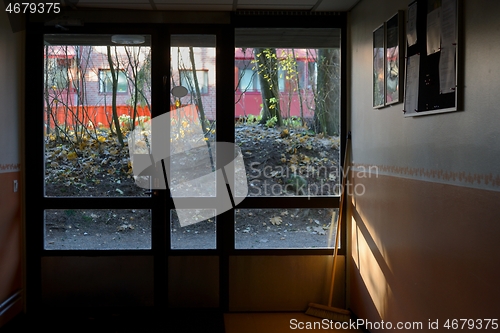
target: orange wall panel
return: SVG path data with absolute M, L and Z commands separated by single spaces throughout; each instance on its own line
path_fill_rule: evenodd
M 13 172 L 9 173 L 0 173 L 0 304 L 9 297 L 22 288 L 21 259 L 22 261 L 22 233 L 20 201 L 20 182 L 18 192 L 13 192 L 13 181 L 16 180 L 20 181 L 20 172 Z
M 426 332 L 429 320 L 444 324 L 447 319 L 470 319 L 497 318 L 500 311 L 500 289 L 497 284 L 500 278 L 498 238 L 500 234 L 500 211 L 498 207 L 500 192 L 383 175 L 368 177 L 357 177 L 354 171 L 352 182 L 359 192 L 350 197 L 349 235 L 352 246 L 350 261 L 350 288 L 351 306 L 356 315 L 373 321 L 382 320 L 394 323 L 401 321 L 422 322 Z M 371 333 L 387 331 L 372 329 Z

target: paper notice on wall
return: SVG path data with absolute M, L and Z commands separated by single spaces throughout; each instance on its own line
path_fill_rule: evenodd
M 455 91 L 456 83 L 456 77 L 455 58 L 456 48 L 455 44 L 450 46 L 443 46 L 441 50 L 439 65 L 440 94 L 451 93 Z
M 417 54 L 407 58 L 406 86 L 405 89 L 405 97 L 404 108 L 405 114 L 409 114 L 414 113 L 418 110 L 418 93 L 419 83 L 418 85 L 419 77 L 419 72 L 420 56 L 421 55 Z
M 427 55 L 433 54 L 440 51 L 441 28 L 440 13 L 440 8 L 434 10 L 427 15 L 427 35 L 426 33 L 427 41 Z
M 410 7 L 409 5 L 408 12 L 407 33 L 407 38 L 408 46 L 411 46 L 416 44 L 417 40 L 417 31 L 416 27 L 417 13 L 417 2 L 413 3 Z
M 441 29 L 441 41 L 442 45 L 452 45 L 456 44 L 456 29 L 457 13 L 456 0 L 442 0 L 441 13 L 441 23 L 440 21 Z

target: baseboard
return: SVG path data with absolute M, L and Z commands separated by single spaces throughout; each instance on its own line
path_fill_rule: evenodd
M 12 319 L 23 311 L 23 303 L 22 290 L 19 290 L 2 303 L 0 305 L 0 328 Z

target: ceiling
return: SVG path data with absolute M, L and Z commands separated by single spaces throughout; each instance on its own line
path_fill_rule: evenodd
M 92 8 L 113 9 L 128 9 L 139 10 L 162 11 L 226 11 L 249 10 L 264 10 L 325 11 L 348 11 L 354 7 L 360 0 L 103 0 L 64 0 L 65 5 L 77 9 L 88 9 Z

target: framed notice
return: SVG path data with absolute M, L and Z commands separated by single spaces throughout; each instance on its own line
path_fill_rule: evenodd
M 461 0 L 415 0 L 408 6 L 408 12 L 406 53 L 405 92 L 404 115 L 410 117 L 456 111 L 461 108 L 461 78 L 463 71 L 460 53 Z
M 385 106 L 385 29 L 384 24 L 373 31 L 373 108 L 379 108 Z
M 404 11 L 397 11 L 399 12 L 388 20 L 385 25 L 385 40 L 386 44 L 385 51 L 385 105 L 388 105 L 401 102 L 403 101 L 403 91 L 401 83 L 400 85 L 401 78 L 404 78 L 404 66 L 400 66 L 402 57 L 404 60 L 404 47 L 402 48 L 404 41 Z

